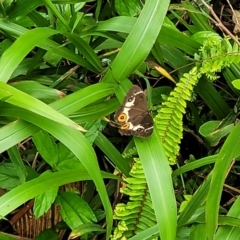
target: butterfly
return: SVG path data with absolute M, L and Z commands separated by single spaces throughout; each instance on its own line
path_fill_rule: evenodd
M 123 103 L 120 108 L 116 111 L 114 115 L 114 119 L 119 128 L 119 133 L 122 135 L 131 135 L 143 138 L 149 137 L 152 133 L 154 127 L 153 120 L 148 110 L 148 107 L 146 97 L 142 89 L 138 85 L 133 85 L 125 97 Z

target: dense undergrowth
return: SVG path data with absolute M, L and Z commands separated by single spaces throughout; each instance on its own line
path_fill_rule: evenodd
M 0 228 L 0 239 L 15 239 L 20 236 L 30 239 L 83 239 L 172 239 L 238 239 L 240 235 L 239 195 L 239 183 L 240 127 L 238 123 L 239 103 L 240 56 L 238 41 L 221 33 L 214 25 L 208 10 L 201 2 L 188 2 L 178 3 L 160 0 L 143 2 L 137 0 L 125 1 L 33 0 L 3 1 L 0 5 L 0 139 L 0 214 L 2 218 Z M 107 122 L 113 120 L 113 113 L 119 108 L 133 83 L 146 89 L 149 108 L 154 120 L 154 133 L 148 138 L 121 136 L 117 128 Z M 228 17 L 226 10 L 224 17 Z

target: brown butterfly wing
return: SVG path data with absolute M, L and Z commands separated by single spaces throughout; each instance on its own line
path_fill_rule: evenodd
M 154 126 L 153 124 L 153 120 L 149 112 L 147 112 L 140 114 L 135 116 L 135 117 L 129 119 L 134 127 L 127 129 L 121 129 L 120 127 L 119 131 L 121 135 L 131 135 L 136 136 L 141 138 L 145 138 L 151 135 L 153 131 Z
M 151 135 L 153 131 L 154 125 L 152 117 L 149 113 L 148 111 L 147 113 L 145 113 L 143 118 L 141 120 L 139 124 L 140 126 L 140 128 L 135 129 L 132 134 L 135 136 L 137 136 L 143 138 L 147 137 Z
M 118 118 L 119 115 L 125 111 L 126 112 L 132 111 L 133 109 L 133 107 L 128 107 L 127 104 L 128 104 L 130 99 L 135 99 L 136 97 L 139 98 L 138 96 L 141 95 L 140 98 L 141 98 L 140 101 L 144 101 L 144 99 L 146 103 L 146 107 L 144 103 L 144 107 L 143 111 L 147 110 L 147 103 L 145 99 L 145 95 L 144 94 L 142 90 L 139 86 L 135 85 L 134 84 L 127 94 L 124 99 L 123 103 L 120 108 L 116 111 L 114 115 L 114 119 L 116 123 L 119 123 Z M 136 104 L 134 100 L 134 109 Z M 141 93 L 136 95 L 134 94 L 139 93 L 139 92 Z M 140 108 L 140 106 L 137 107 Z
M 129 90 L 129 91 L 124 99 L 123 104 L 116 112 L 114 116 L 115 121 L 120 125 L 120 127 L 119 131 L 121 135 L 132 135 L 144 138 L 145 137 L 147 137 L 151 135 L 153 131 L 153 120 L 151 116 L 148 111 L 148 108 L 146 98 L 142 90 L 139 86 L 135 85 Z M 120 122 L 119 123 L 118 118 L 124 112 L 127 116 L 125 121 L 124 122 Z M 127 129 L 121 127 L 126 124 L 129 124 L 129 127 Z

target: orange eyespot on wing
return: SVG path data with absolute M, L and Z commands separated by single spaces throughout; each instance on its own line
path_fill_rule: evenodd
M 123 113 L 119 115 L 117 119 L 119 122 L 126 122 L 127 118 L 126 114 L 124 113 Z
M 131 124 L 127 123 L 123 125 L 119 128 L 123 130 L 125 129 L 129 129 L 130 125 Z

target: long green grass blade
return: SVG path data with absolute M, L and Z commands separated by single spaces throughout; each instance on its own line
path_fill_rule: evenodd
M 170 168 L 168 161 L 164 153 L 161 141 L 155 132 L 154 132 L 151 137 L 145 140 L 135 138 L 135 142 L 143 167 L 146 177 L 151 197 L 156 215 L 160 235 L 161 239 L 169 239 L 175 240 L 176 236 L 177 216 L 176 202 L 173 187 Z
M 67 170 L 59 172 L 41 176 L 37 178 L 27 182 L 17 187 L 0 198 L 0 215 L 5 216 L 13 210 L 20 206 L 20 205 L 42 193 L 48 190 L 50 185 L 52 189 L 53 188 L 58 187 L 65 184 L 72 182 L 87 180 L 91 180 L 91 177 L 87 171 L 83 168 L 82 170 L 78 169 L 79 170 Z M 103 178 L 116 178 L 115 176 L 107 173 L 102 173 Z
M 218 225 L 218 215 L 220 200 L 225 179 L 227 171 L 231 163 L 236 157 L 240 156 L 240 140 L 239 136 L 240 128 L 240 124 L 237 124 L 228 137 L 224 143 L 218 155 L 218 158 L 216 162 L 213 170 L 212 179 L 209 191 L 206 202 L 206 215 L 207 231 L 207 235 L 209 239 L 213 239 L 216 229 Z
M 158 1 L 147 1 L 141 13 L 134 26 L 129 34 L 120 51 L 111 66 L 113 72 L 108 71 L 103 80 L 104 81 L 111 81 L 113 75 L 117 80 L 128 76 L 142 63 L 149 53 L 159 33 L 166 13 L 169 5 L 169 1 L 165 0 L 165 1 L 156 0 Z
M 0 67 L 1 71 L 0 74 L 0 78 L 2 82 L 7 82 L 11 76 L 13 72 L 26 55 L 39 43 L 43 41 L 45 39 L 53 35 L 58 33 L 58 31 L 48 28 L 38 28 L 31 30 L 26 33 L 16 40 L 12 45 L 12 46 L 5 51 L 0 60 Z M 25 43 L 27 42 L 28 44 Z

